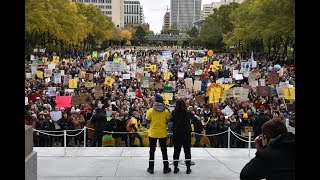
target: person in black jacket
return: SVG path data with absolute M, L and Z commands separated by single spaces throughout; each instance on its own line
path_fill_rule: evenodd
M 173 123 L 172 127 L 173 135 L 174 153 L 173 157 L 174 161 L 174 172 L 175 174 L 179 172 L 178 163 L 181 149 L 182 145 L 184 150 L 185 155 L 186 163 L 187 169 L 186 173 L 189 174 L 191 173 L 191 167 L 190 169 L 191 163 L 191 121 L 194 117 L 194 116 L 191 112 L 187 111 L 187 108 L 185 103 L 184 100 L 180 99 L 176 101 L 176 105 L 175 108 L 172 112 L 172 119 Z
M 102 113 L 102 109 L 98 107 L 97 107 L 95 111 L 97 112 L 92 116 L 92 117 L 91 121 L 94 126 L 94 139 L 90 142 L 90 146 L 93 147 L 101 147 L 102 145 L 102 138 L 104 134 L 104 132 L 102 131 L 106 130 L 110 131 L 112 130 L 111 125 L 108 129 L 107 124 L 107 120 L 106 116 Z M 98 141 L 98 146 L 97 144 Z
M 267 122 L 270 118 L 265 114 L 263 109 L 259 109 L 259 114 L 255 117 L 255 121 L 254 119 L 252 126 L 253 125 L 254 138 L 258 136 L 262 133 L 262 127 L 265 122 Z
M 199 147 L 200 145 L 200 141 L 202 136 L 198 134 L 201 134 L 202 134 L 203 128 L 203 126 L 199 116 L 193 115 L 195 116 L 191 119 L 193 120 L 191 121 L 194 127 L 194 132 L 197 133 L 196 135 L 195 133 L 196 140 L 194 146 L 195 147 Z M 192 113 L 194 114 L 194 110 Z
M 295 159 L 296 155 L 295 148 L 296 148 L 295 141 L 295 135 L 287 131 L 285 124 L 275 119 L 273 119 L 265 123 L 262 128 L 262 135 L 255 138 L 255 146 L 257 149 L 256 155 L 250 162 L 245 165 L 241 171 L 240 176 L 241 180 L 254 180 L 258 179 L 275 180 L 295 180 Z
M 58 120 L 57 122 L 59 126 L 60 126 L 62 130 L 71 130 L 73 129 L 73 125 L 70 118 L 68 118 L 68 114 L 69 113 L 65 112 L 63 113 L 63 117 Z M 68 146 L 70 139 L 71 138 L 67 136 L 66 138 L 66 142 L 67 146 Z M 63 135 L 61 139 L 60 137 L 61 143 L 62 147 L 64 144 L 64 139 Z

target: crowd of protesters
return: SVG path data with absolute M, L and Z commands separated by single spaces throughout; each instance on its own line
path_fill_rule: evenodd
M 188 50 L 184 49 L 170 52 L 172 56 L 168 57 L 168 51 L 154 50 L 138 50 L 134 48 L 128 49 L 116 49 L 100 52 L 97 57 L 93 56 L 93 52 L 86 52 L 73 50 L 69 52 L 38 52 L 26 57 L 25 70 L 26 74 L 25 87 L 26 104 L 25 109 L 25 124 L 34 127 L 34 146 L 48 147 L 64 145 L 63 130 L 68 130 L 67 146 L 83 146 L 85 141 L 87 146 L 103 146 L 102 137 L 106 134 L 111 134 L 115 141 L 114 146 L 145 146 L 141 133 L 133 133 L 147 131 L 146 111 L 154 105 L 156 93 L 164 94 L 164 86 L 170 86 L 169 82 L 175 81 L 173 89 L 173 98 L 166 103 L 169 109 L 175 106 L 175 101 L 180 98 L 178 94 L 178 89 L 187 89 L 184 79 L 190 78 L 201 81 L 201 90 L 188 90 L 188 96 L 184 99 L 189 111 L 195 115 L 191 122 L 193 127 L 195 141 L 191 144 L 195 147 L 227 147 L 228 139 L 228 134 L 224 133 L 216 136 L 208 136 L 208 143 L 203 143 L 205 135 L 218 134 L 230 129 L 239 135 L 244 131 L 246 126 L 253 127 L 253 138 L 261 134 L 263 123 L 271 119 L 276 119 L 292 127 L 295 126 L 294 108 L 288 108 L 294 106 L 294 101 L 279 97 L 276 88 L 280 85 L 271 85 L 272 91 L 268 96 L 262 96 L 256 93 L 256 87 L 252 87 L 247 76 L 237 80 L 233 77 L 234 70 L 241 70 L 241 62 L 250 62 L 254 59 L 257 64 L 254 68 L 250 66 L 250 71 L 259 74 L 254 80 L 265 79 L 268 87 L 267 77 L 269 72 L 276 72 L 275 65 L 280 66 L 282 70 L 279 84 L 284 82 L 288 86 L 295 87 L 295 72 L 294 65 L 276 56 L 271 57 L 265 54 L 248 52 L 217 54 L 208 57 L 208 51 L 200 50 Z M 209 83 L 213 84 L 222 78 L 233 78 L 228 84 L 235 84 L 230 88 L 239 87 L 249 88 L 249 93 L 246 100 L 235 98 L 220 98 L 218 102 L 210 103 L 207 90 Z M 76 105 L 57 106 L 56 100 L 58 96 L 75 96 L 88 93 L 92 98 L 89 102 Z M 105 63 L 116 59 L 127 66 L 123 71 L 105 71 Z M 231 147 L 244 148 L 247 144 L 231 134 Z M 102 86 L 103 96 L 97 96 L 94 87 L 85 87 L 85 83 L 90 81 L 97 86 Z M 39 77 L 37 71 L 45 72 L 51 64 L 54 64 L 51 76 L 45 77 Z M 69 79 L 77 79 L 77 88 L 70 88 L 65 76 L 69 76 Z M 229 117 L 222 111 L 227 105 L 235 112 Z M 141 77 L 148 77 L 150 86 L 145 88 Z M 54 74 L 61 73 L 61 83 L 55 83 Z M 55 96 L 49 95 L 49 87 L 56 87 Z M 219 61 L 220 66 L 215 70 L 210 67 L 215 61 Z M 197 57 L 202 58 L 200 67 L 194 67 Z M 107 77 L 111 77 L 114 81 L 111 86 L 105 83 Z M 92 81 L 87 76 L 81 77 L 82 72 L 93 75 Z M 164 80 L 164 75 L 167 71 L 171 73 L 169 80 Z M 146 64 L 158 65 L 156 69 L 146 68 Z M 86 129 L 86 139 L 81 131 L 84 126 L 93 129 Z M 63 115 L 57 119 L 52 112 L 59 112 Z M 173 126 L 169 121 L 168 128 L 168 138 Z M 59 56 L 58 62 L 53 63 L 53 56 Z M 122 74 L 130 74 L 130 79 L 124 79 Z M 196 101 L 195 97 L 203 96 L 203 101 Z M 195 74 L 197 70 L 202 70 L 202 74 Z M 180 72 L 184 73 L 183 77 L 177 77 Z M 167 67 L 163 69 L 163 63 L 167 63 Z M 143 73 L 136 71 L 142 68 Z M 203 61 L 203 57 L 207 57 L 207 61 Z M 172 146 L 172 138 L 170 138 L 170 146 Z M 119 134 L 107 132 L 122 132 Z M 246 136 L 241 136 L 244 139 L 248 140 Z

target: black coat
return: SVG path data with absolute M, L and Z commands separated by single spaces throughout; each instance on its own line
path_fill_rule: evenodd
M 172 124 L 173 138 L 173 143 L 177 142 L 179 143 L 183 143 L 190 142 L 191 144 L 191 130 L 192 132 L 191 125 L 191 121 L 194 116 L 191 112 L 186 112 L 188 113 L 183 116 L 178 118 L 176 118 L 173 116 L 172 115 L 173 126 Z
M 296 154 L 295 147 L 296 149 L 295 140 L 295 135 L 291 133 L 286 133 L 279 136 L 273 140 L 271 140 L 269 144 L 256 152 L 256 156 L 248 163 L 245 165 L 240 174 L 240 180 L 251 180 L 262 179 L 266 178 L 266 180 L 295 180 L 295 162 Z
M 261 134 L 262 134 L 262 128 L 263 124 L 269 120 L 270 118 L 268 116 L 263 113 L 258 115 L 257 115 L 253 123 L 253 131 L 255 136 L 257 136 Z
M 103 133 L 104 130 L 111 131 L 112 129 L 109 123 L 107 123 L 107 119 L 105 115 L 101 113 L 97 113 L 92 116 L 91 122 L 94 126 L 94 134 L 98 135 L 99 134 Z
M 203 130 L 203 127 L 202 122 L 195 117 L 192 118 L 192 123 L 194 127 L 194 132 L 196 133 L 200 133 L 201 134 Z

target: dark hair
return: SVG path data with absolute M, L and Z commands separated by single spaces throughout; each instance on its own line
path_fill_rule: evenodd
M 265 135 L 269 138 L 273 139 L 280 135 L 281 134 L 287 133 L 287 129 L 284 123 L 278 120 L 273 119 L 264 123 L 262 127 L 262 131 L 263 135 Z
M 185 100 L 179 99 L 176 101 L 176 105 L 172 113 L 172 117 L 175 119 L 178 118 L 185 117 L 187 113 L 187 107 L 184 101 Z

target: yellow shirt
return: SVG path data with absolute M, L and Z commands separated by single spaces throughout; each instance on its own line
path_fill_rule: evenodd
M 146 118 L 149 122 L 150 120 L 150 127 L 148 136 L 152 138 L 163 138 L 167 137 L 167 130 L 168 122 L 170 118 L 171 114 L 170 114 L 169 110 L 165 109 L 163 112 L 159 112 L 155 110 L 152 108 L 150 108 L 147 112 Z
M 138 126 L 138 122 L 136 118 L 134 117 L 133 116 L 130 120 L 131 122 L 135 124 L 136 129 L 139 130 Z M 129 132 L 135 132 L 135 131 L 132 127 L 132 130 Z

